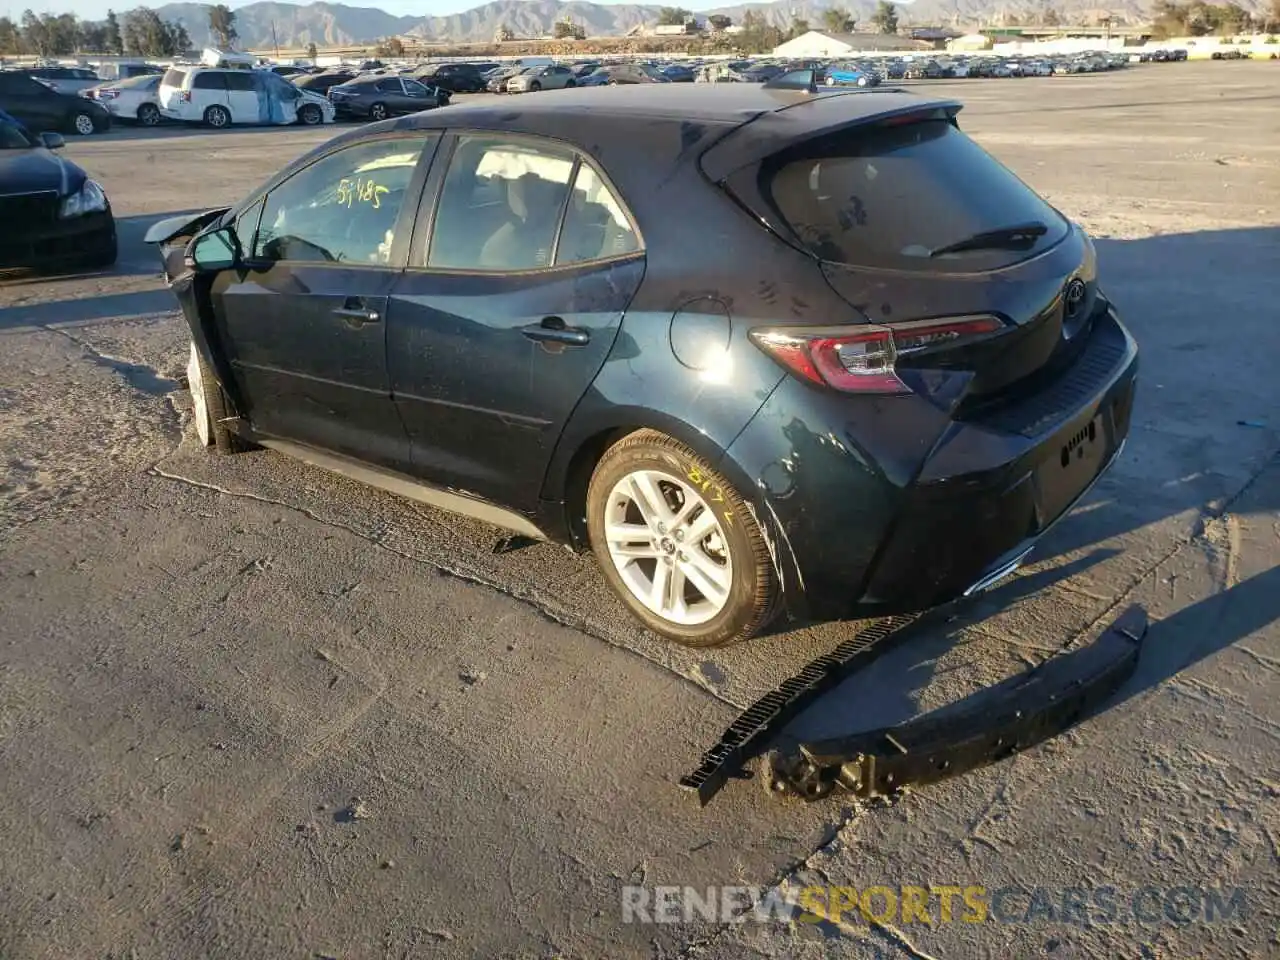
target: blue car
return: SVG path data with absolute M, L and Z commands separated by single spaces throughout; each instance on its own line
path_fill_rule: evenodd
M 869 87 L 877 85 L 880 81 L 878 76 L 853 64 L 843 63 L 829 66 L 825 72 L 825 85 L 830 86 L 837 86 L 850 85 L 862 87 Z

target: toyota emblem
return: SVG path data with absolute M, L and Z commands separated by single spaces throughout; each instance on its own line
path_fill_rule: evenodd
M 1076 277 L 1067 284 L 1064 294 L 1064 315 L 1067 320 L 1075 320 L 1083 309 L 1087 295 L 1087 289 L 1085 283 Z

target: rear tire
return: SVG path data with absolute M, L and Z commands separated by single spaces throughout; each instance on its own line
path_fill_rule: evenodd
M 162 118 L 159 108 L 155 104 L 145 103 L 138 108 L 137 115 L 137 120 L 141 125 L 149 127 L 158 126 Z
M 747 639 L 768 624 L 775 612 L 778 586 L 766 542 L 747 504 L 727 480 L 689 448 L 656 430 L 641 430 L 627 436 L 606 451 L 596 466 L 587 491 L 587 524 L 593 550 L 609 584 L 637 618 L 657 634 L 689 647 L 710 647 Z
M 228 110 L 224 107 L 217 105 L 213 105 L 206 109 L 203 117 L 204 123 L 210 127 L 217 129 L 223 129 L 229 126 L 231 122 L 231 117 Z
M 96 126 L 92 115 L 86 112 L 81 111 L 73 115 L 70 119 L 70 127 L 71 131 L 78 135 L 83 136 L 92 135 L 96 130 Z
M 576 81 L 570 78 L 564 85 L 565 89 L 568 89 L 576 87 Z
M 380 102 L 376 102 L 370 106 L 369 111 L 370 120 L 376 122 L 387 119 L 389 113 L 386 105 Z
M 298 112 L 298 117 L 302 124 L 307 125 L 319 125 L 323 123 L 323 115 L 319 107 L 314 104 L 306 104 Z
M 228 429 L 223 420 L 231 416 L 225 396 L 217 383 L 210 366 L 192 342 L 187 370 L 188 382 L 193 404 L 193 417 L 199 442 L 206 447 L 213 446 L 218 453 L 228 455 L 251 449 L 252 445 Z

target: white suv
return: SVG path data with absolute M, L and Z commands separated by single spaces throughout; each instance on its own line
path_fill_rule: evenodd
M 224 128 L 232 124 L 290 124 L 299 122 L 309 125 L 334 122 L 333 105 L 325 98 L 297 87 L 271 71 L 215 68 L 196 66 L 176 66 L 166 71 L 159 88 L 159 105 L 162 114 L 169 119 L 203 123 L 215 128 Z

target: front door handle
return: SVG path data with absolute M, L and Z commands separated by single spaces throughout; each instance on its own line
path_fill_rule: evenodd
M 521 332 L 528 338 L 535 341 L 555 343 L 574 346 L 586 345 L 590 339 L 589 331 L 578 328 L 567 327 L 562 318 L 550 316 L 544 318 L 541 322 L 522 327 Z
M 353 298 L 347 300 L 344 306 L 333 310 L 334 315 L 341 318 L 349 325 L 357 328 L 367 324 L 378 323 L 381 318 L 379 312 L 361 304 Z

